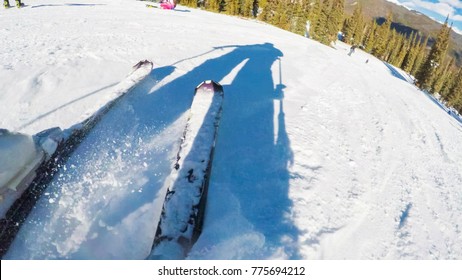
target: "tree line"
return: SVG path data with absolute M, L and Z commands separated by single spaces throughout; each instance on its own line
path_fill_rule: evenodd
M 216 12 L 245 17 L 255 18 L 281 28 L 304 36 L 307 31 L 306 25 L 309 21 L 309 37 L 327 45 L 336 41 L 339 31 L 341 31 L 345 42 L 352 45 L 356 45 L 380 59 L 404 70 L 416 78 L 416 84 L 422 89 L 432 93 L 438 93 L 447 104 L 462 112 L 462 68 L 456 66 L 455 60 L 447 55 L 448 48 L 450 41 L 450 34 L 452 27 L 448 25 L 448 18 L 444 23 L 433 43 L 429 49 L 429 37 L 423 38 L 419 33 L 403 34 L 392 28 L 393 17 L 390 13 L 382 24 L 378 24 L 376 18 L 368 21 L 363 15 L 361 6 L 357 4 L 351 16 L 346 16 L 344 12 L 345 0 L 177 0 L 180 4 L 196 8 L 200 8 Z

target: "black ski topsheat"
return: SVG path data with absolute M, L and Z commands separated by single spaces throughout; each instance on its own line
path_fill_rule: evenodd
M 204 218 L 208 189 L 211 174 L 214 151 L 221 115 L 224 95 L 222 86 L 214 81 L 206 81 L 197 86 L 190 113 L 177 157 L 177 161 L 167 181 L 169 184 L 153 246 L 149 259 L 183 259 L 197 240 L 201 232 Z

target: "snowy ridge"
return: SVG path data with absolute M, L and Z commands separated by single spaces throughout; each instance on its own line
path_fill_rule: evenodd
M 211 81 L 202 82 L 197 88 L 191 108 L 190 114 L 177 158 L 177 162 L 166 182 L 169 186 L 154 244 L 150 258 L 177 259 L 184 258 L 200 233 L 205 206 L 207 189 L 210 175 L 214 149 L 221 113 L 223 97 L 223 91 L 221 86 Z

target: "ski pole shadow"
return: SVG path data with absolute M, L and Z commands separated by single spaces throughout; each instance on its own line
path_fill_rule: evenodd
M 49 111 L 38 116 L 32 120 L 29 121 L 23 124 L 15 130 L 21 130 L 38 121 L 62 109 L 64 109 L 69 106 L 72 105 L 77 102 L 94 95 L 97 94 L 102 91 L 110 88 L 113 87 L 119 83 L 114 83 L 103 87 L 99 89 L 89 93 L 82 96 L 59 106 Z

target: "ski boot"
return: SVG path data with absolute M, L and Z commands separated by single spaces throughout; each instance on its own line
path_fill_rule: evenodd
M 17 8 L 21 8 L 22 5 L 21 0 L 16 0 L 16 6 Z
M 9 2 L 8 0 L 4 0 L 3 2 L 5 10 L 6 9 L 10 7 Z

